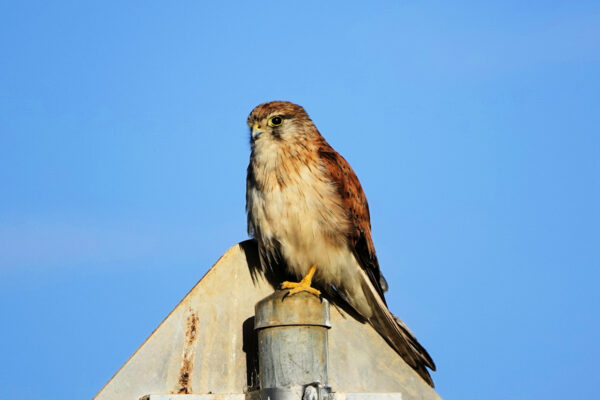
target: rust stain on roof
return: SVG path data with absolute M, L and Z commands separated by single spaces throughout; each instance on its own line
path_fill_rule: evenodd
M 195 353 L 194 348 L 195 341 L 197 341 L 198 317 L 195 311 L 190 308 L 186 323 L 186 330 L 184 340 L 183 357 L 178 382 L 178 387 L 173 393 L 186 394 L 192 393 L 192 388 L 191 375 L 193 370 Z

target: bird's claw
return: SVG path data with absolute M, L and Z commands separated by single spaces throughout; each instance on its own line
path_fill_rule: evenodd
M 281 285 L 281 289 L 291 289 L 285 294 L 284 298 L 289 295 L 293 295 L 305 291 L 314 295 L 320 298 L 321 292 L 317 289 L 311 287 L 309 283 L 301 281 L 302 282 L 294 282 L 284 281 Z

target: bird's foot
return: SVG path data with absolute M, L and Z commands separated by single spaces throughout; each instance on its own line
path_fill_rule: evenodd
M 285 296 L 292 295 L 305 291 L 314 295 L 318 297 L 322 294 L 320 291 L 312 287 L 311 286 L 313 276 L 316 270 L 316 266 L 311 266 L 306 276 L 299 282 L 294 282 L 284 281 L 281 286 L 281 289 L 290 289 Z
M 309 285 L 302 284 L 302 282 L 294 282 L 284 281 L 281 286 L 282 289 L 290 289 L 286 296 L 296 294 L 305 291 L 312 294 L 316 296 L 320 296 L 321 292 L 317 289 L 314 288 Z

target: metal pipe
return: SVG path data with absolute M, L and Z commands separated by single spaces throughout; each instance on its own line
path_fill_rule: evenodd
M 256 304 L 255 328 L 258 333 L 258 351 L 260 394 L 261 399 L 279 400 L 303 398 L 313 400 L 328 397 L 331 391 L 328 385 L 328 336 L 327 332 L 330 327 L 329 302 L 307 293 L 300 293 L 286 297 L 287 289 L 273 293 Z

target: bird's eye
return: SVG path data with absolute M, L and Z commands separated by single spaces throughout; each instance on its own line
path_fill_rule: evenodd
M 273 127 L 282 125 L 283 121 L 283 118 L 279 116 L 273 116 L 275 117 L 271 117 L 268 121 L 268 125 Z

